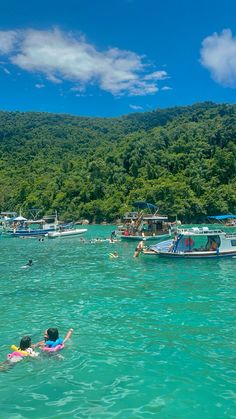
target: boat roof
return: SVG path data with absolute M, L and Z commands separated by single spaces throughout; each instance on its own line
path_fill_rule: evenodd
M 50 214 L 52 215 L 47 215 L 43 216 L 43 220 L 52 219 L 53 219 L 57 218 L 57 214 Z
M 167 218 L 169 217 L 158 214 L 142 214 L 142 220 L 147 221 L 164 221 L 169 219 Z M 123 219 L 126 220 L 137 220 L 139 217 L 139 213 L 137 212 L 128 212 L 124 215 Z
M 10 215 L 15 216 L 18 214 L 15 212 L 1 212 L 0 214 L 1 216 Z
M 230 214 L 226 215 L 222 215 L 208 216 L 209 219 L 223 220 L 228 219 L 235 219 L 236 217 L 236 215 Z
M 155 214 L 155 215 L 150 214 L 146 214 L 144 215 L 143 215 L 142 219 L 148 221 L 146 220 L 159 221 L 168 220 L 168 217 L 166 216 L 159 215 Z

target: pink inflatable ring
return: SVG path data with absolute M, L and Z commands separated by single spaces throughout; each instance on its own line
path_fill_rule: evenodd
M 42 348 L 42 351 L 47 352 L 57 352 L 63 349 L 64 349 L 64 344 L 62 343 L 63 344 L 59 344 L 53 347 L 48 347 L 46 346 Z

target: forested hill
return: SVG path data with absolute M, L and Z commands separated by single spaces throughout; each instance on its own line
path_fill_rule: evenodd
M 162 213 L 174 218 L 177 214 L 182 221 L 202 221 L 205 215 L 236 212 L 236 105 L 218 105 L 208 102 L 187 107 L 178 107 L 144 113 L 137 113 L 117 118 L 90 118 L 42 113 L 0 112 L 0 211 L 19 211 L 20 206 L 23 214 L 28 215 L 28 209 L 33 207 L 40 208 L 43 215 L 58 210 L 60 218 L 77 220 L 83 218 L 99 222 L 103 220 L 112 221 L 117 219 L 127 210 L 132 209 L 132 203 L 137 200 L 144 200 L 158 205 Z

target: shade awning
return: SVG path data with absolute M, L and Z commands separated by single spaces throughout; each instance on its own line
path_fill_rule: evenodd
M 226 215 L 222 215 L 208 216 L 209 219 L 223 220 L 228 219 L 235 219 L 236 217 L 236 215 L 230 214 Z

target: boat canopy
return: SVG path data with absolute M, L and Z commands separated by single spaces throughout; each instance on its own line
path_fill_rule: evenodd
M 228 219 L 236 219 L 236 215 L 229 214 L 227 215 L 222 215 L 208 216 L 209 219 L 223 220 Z
M 0 215 L 3 216 L 9 216 L 10 215 L 16 217 L 17 215 L 17 213 L 15 212 L 1 212 Z
M 141 209 L 148 209 L 157 210 L 158 208 L 157 206 L 150 203 L 139 201 L 138 202 L 134 202 L 133 205 L 135 207 L 137 207 Z
M 24 217 L 20 215 L 20 216 L 14 218 L 13 221 L 26 221 L 28 220 Z
M 17 215 L 17 213 L 15 212 L 1 212 L 0 215 L 0 222 L 13 221 L 14 219 Z

